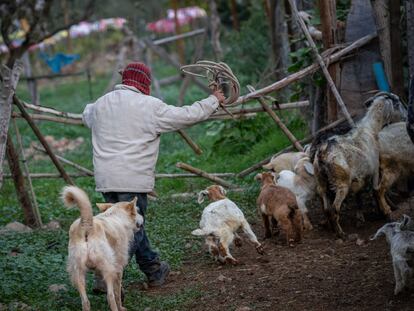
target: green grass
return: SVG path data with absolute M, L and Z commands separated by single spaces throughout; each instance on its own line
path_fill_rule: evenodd
M 65 267 L 68 227 L 79 215 L 78 210 L 65 209 L 60 202 L 59 193 L 64 184 L 62 180 L 44 180 L 34 180 L 34 185 L 43 221 L 58 220 L 62 225 L 62 229 L 57 231 L 38 230 L 28 234 L 0 234 L 0 302 L 7 303 L 21 301 L 39 310 L 80 310 L 80 300 L 78 294 L 69 284 Z M 175 166 L 177 161 L 185 162 L 210 172 L 237 172 L 259 161 L 289 144 L 287 139 L 265 115 L 254 120 L 214 122 L 205 122 L 186 130 L 190 136 L 200 145 L 204 152 L 202 156 L 196 156 L 176 133 L 162 135 L 157 172 L 164 173 L 180 172 Z M 174 269 L 180 269 L 183 261 L 189 252 L 200 249 L 201 241 L 191 236 L 190 231 L 197 227 L 202 210 L 193 199 L 181 201 L 173 201 L 164 196 L 174 193 L 199 190 L 212 183 L 202 179 L 166 179 L 156 181 L 156 190 L 162 197 L 156 201 L 150 201 L 147 219 L 147 230 L 154 248 L 158 249 L 163 259 L 167 260 Z M 54 107 L 59 110 L 81 113 L 86 104 L 90 102 L 86 80 L 72 79 L 52 86 L 48 85 L 40 88 L 40 97 L 42 105 Z M 186 288 L 172 295 L 150 296 L 137 290 L 127 291 L 126 307 L 132 310 L 142 310 L 146 307 L 150 307 L 154 310 L 184 310 L 187 303 L 202 295 L 197 288 Z M 42 134 L 68 138 L 85 137 L 85 143 L 75 150 L 65 153 L 65 157 L 86 167 L 92 168 L 92 154 L 90 133 L 87 128 L 44 122 L 38 122 Z M 6 180 L 0 192 L 0 226 L 13 221 L 23 222 L 23 215 L 18 203 L 13 185 L 10 180 Z M 246 180 L 232 180 L 233 183 L 249 188 L 245 193 L 231 195 L 250 219 L 255 220 L 255 197 L 259 189 L 250 175 Z M 298 138 L 305 136 L 305 126 L 294 112 L 283 112 L 282 116 L 289 127 Z M 88 193 L 93 202 L 102 202 L 102 196 L 94 191 L 94 181 L 90 178 L 78 178 L 75 183 Z M 135 264 L 130 264 L 125 272 L 124 283 L 127 287 L 144 279 Z M 56 172 L 49 159 L 37 161 L 29 160 L 30 172 Z M 19 120 L 18 124 L 26 147 L 35 139 L 30 129 L 23 121 Z M 179 92 L 179 85 L 172 85 L 163 90 L 166 102 L 174 104 Z M 92 85 L 95 96 L 102 94 L 109 77 L 95 77 Z M 90 295 L 93 310 L 107 310 L 105 297 Z M 187 95 L 186 104 L 206 96 L 195 87 L 191 87 Z M 57 284 L 67 284 L 69 291 L 56 294 L 48 293 L 48 285 Z M 159 65 L 155 69 L 157 75 L 164 76 L 174 72 L 170 67 Z M 23 82 L 18 90 L 18 95 L 22 98 L 29 98 Z M 227 143 L 219 144 L 215 142 L 221 138 L 223 134 Z M 10 256 L 10 251 L 16 251 L 18 256 Z M 192 247 L 185 250 L 185 245 L 190 242 Z M 226 130 L 216 130 L 225 124 Z M 91 275 L 87 283 L 91 287 Z M 67 171 L 74 172 L 69 166 Z M 255 136 L 249 137 L 252 132 Z

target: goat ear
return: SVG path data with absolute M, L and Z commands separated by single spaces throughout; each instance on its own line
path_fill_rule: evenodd
M 411 219 L 408 215 L 404 214 L 403 213 L 403 218 L 400 224 L 400 229 L 405 229 L 410 221 L 411 221 Z
M 96 203 L 97 208 L 101 211 L 99 212 L 104 212 L 108 209 L 114 205 L 111 203 Z
M 263 176 L 261 175 L 263 174 L 259 173 L 253 178 L 257 181 L 261 181 Z
M 209 193 L 205 190 L 202 191 L 201 190 L 198 194 L 198 198 L 197 200 L 198 204 L 200 204 L 204 202 L 205 196 L 206 195 Z
M 224 188 L 225 187 L 219 186 L 220 191 L 224 196 L 228 193 L 227 192 Z
M 313 164 L 309 162 L 305 162 L 304 167 L 306 171 L 309 175 L 314 175 L 314 168 Z
M 374 97 L 372 97 L 370 98 L 364 102 L 365 107 L 368 108 L 371 106 L 374 100 Z

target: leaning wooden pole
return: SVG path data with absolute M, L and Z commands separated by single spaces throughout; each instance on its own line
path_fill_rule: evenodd
M 40 226 L 44 225 L 42 223 L 41 216 L 37 202 L 37 200 L 32 181 L 30 174 L 29 168 L 27 162 L 19 129 L 15 118 L 13 118 L 13 123 L 15 131 L 16 137 L 16 138 L 21 156 L 24 172 L 26 176 L 28 183 L 30 191 L 32 197 L 32 201 L 34 213 L 39 226 Z
M 225 187 L 229 188 L 233 188 L 234 186 L 230 183 L 218 177 L 208 173 L 200 169 L 194 167 L 185 163 L 179 162 L 176 165 L 177 167 L 192 173 L 200 176 Z
M 282 79 L 264 87 L 253 92 L 240 96 L 235 103 L 232 104 L 232 106 L 237 106 L 261 96 L 281 89 L 305 77 L 318 71 L 321 67 L 317 64 L 313 64 L 296 72 Z M 340 61 L 342 57 L 343 57 L 353 52 L 372 41 L 373 39 L 377 37 L 377 33 L 372 33 L 361 38 L 353 42 L 344 48 L 326 57 L 325 60 L 326 63 L 331 64 Z
M 352 119 L 331 77 L 325 63 L 323 59 L 319 53 L 317 48 L 304 22 L 300 16 L 294 0 L 288 0 L 292 9 L 292 13 L 296 18 L 299 23 L 301 28 L 304 33 L 307 40 L 310 46 L 313 51 L 318 62 L 330 88 L 340 107 L 342 112 L 347 120 L 351 126 L 354 126 L 355 124 Z
M 284 133 L 291 142 L 294 147 L 299 151 L 303 151 L 303 148 L 299 141 L 296 138 L 272 109 L 268 106 L 263 98 L 264 97 L 259 97 L 258 100 L 260 104 L 261 104 L 263 108 L 269 115 Z M 253 86 L 249 85 L 247 87 L 250 92 L 254 92 L 255 90 Z
M 59 160 L 57 158 L 47 142 L 41 133 L 39 129 L 30 116 L 26 111 L 22 102 L 15 96 L 13 96 L 13 102 L 19 109 L 23 118 L 26 119 L 27 122 L 32 129 L 34 133 L 41 143 L 45 149 L 52 161 L 64 180 L 69 184 L 73 185 L 74 184 L 71 178 L 66 172 Z

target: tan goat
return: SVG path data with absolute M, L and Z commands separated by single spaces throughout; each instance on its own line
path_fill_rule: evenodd
M 271 226 L 273 218 L 277 222 L 278 226 L 285 237 L 288 245 L 292 245 L 292 242 L 300 242 L 302 238 L 303 228 L 303 216 L 301 211 L 298 207 L 295 195 L 288 189 L 280 186 L 275 185 L 274 178 L 276 177 L 271 173 L 265 172 L 256 175 L 255 179 L 261 181 L 261 191 L 257 201 L 257 206 L 262 216 L 265 230 L 265 237 L 270 238 L 272 234 L 271 230 Z

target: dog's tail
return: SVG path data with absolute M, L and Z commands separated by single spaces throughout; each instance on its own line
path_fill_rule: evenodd
M 92 231 L 93 227 L 93 216 L 92 207 L 89 199 L 87 195 L 84 191 L 77 187 L 73 186 L 68 186 L 63 188 L 62 195 L 62 199 L 66 207 L 72 207 L 77 206 L 80 211 L 80 225 L 84 232 L 86 236 Z

